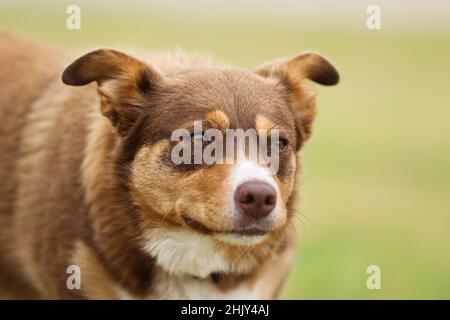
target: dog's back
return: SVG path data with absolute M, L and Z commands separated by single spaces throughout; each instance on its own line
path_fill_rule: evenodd
M 52 65 L 52 52 L 31 42 L 16 37 L 4 32 L 0 32 L 0 67 L 1 71 L 0 76 L 0 119 L 1 123 L 0 132 L 0 146 L 2 155 L 0 159 L 1 199 L 0 203 L 2 223 L 5 217 L 12 214 L 15 195 L 17 188 L 17 173 L 16 162 L 19 155 L 19 142 L 32 102 L 41 95 L 47 85 L 57 78 L 57 72 Z
M 77 232 L 83 223 L 82 215 L 76 216 L 76 208 L 83 208 L 79 182 L 79 170 L 84 142 L 84 122 L 80 121 L 83 116 L 83 97 L 69 98 L 71 92 L 60 83 L 60 73 L 67 58 L 64 53 L 50 47 L 42 46 L 6 33 L 0 33 L 0 40 L 0 85 L 0 110 L 1 118 L 0 148 L 1 152 L 0 165 L 0 238 L 0 275 L 3 289 L 13 296 L 15 289 L 19 290 L 22 298 L 26 292 L 33 298 L 33 289 L 22 287 L 31 280 L 39 286 L 44 286 L 43 279 L 58 277 L 56 270 L 51 269 L 59 264 L 45 264 L 48 270 L 42 270 L 42 261 L 62 261 L 64 254 L 63 249 L 70 245 L 43 240 L 53 237 L 58 240 L 66 238 L 58 235 L 62 232 Z M 69 138 L 70 148 L 62 150 L 58 141 Z M 57 201 L 57 194 L 62 192 L 68 201 Z M 62 180 L 71 182 L 63 184 L 60 179 L 50 179 L 50 177 L 64 177 Z M 59 212 L 58 216 L 49 216 L 50 212 Z M 45 247 L 50 243 L 54 243 L 54 248 Z M 42 277 L 41 272 L 45 272 L 46 276 Z

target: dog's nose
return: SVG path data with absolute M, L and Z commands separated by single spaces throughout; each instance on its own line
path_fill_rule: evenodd
M 270 184 L 260 181 L 250 181 L 242 184 L 236 190 L 234 198 L 237 207 L 243 214 L 251 216 L 254 218 L 262 218 L 270 214 L 274 207 L 275 207 L 277 198 L 275 189 Z

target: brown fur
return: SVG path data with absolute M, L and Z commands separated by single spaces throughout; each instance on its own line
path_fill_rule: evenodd
M 327 60 L 313 53 L 264 65 L 257 73 L 214 66 L 209 60 L 189 57 L 184 55 L 152 55 L 147 58 L 151 65 L 114 50 L 98 50 L 75 61 L 64 72 L 62 78 L 66 84 L 85 87 L 76 88 L 64 85 L 60 79 L 62 71 L 73 59 L 72 55 L 47 46 L 42 46 L 6 33 L 0 33 L 0 104 L 1 120 L 0 197 L 0 296 L 27 298 L 70 299 L 161 298 L 160 290 L 171 278 L 142 247 L 153 231 L 162 232 L 181 229 L 201 233 L 200 226 L 205 228 L 203 236 L 210 237 L 218 251 L 222 252 L 231 265 L 238 267 L 244 265 L 246 271 L 212 275 L 209 279 L 189 280 L 207 282 L 225 292 L 241 285 L 250 286 L 257 284 L 261 291 L 260 298 L 275 298 L 289 270 L 295 248 L 295 235 L 291 231 L 300 162 L 296 153 L 310 134 L 315 111 L 314 96 L 304 83 L 304 77 L 327 85 L 337 83 L 337 72 Z M 230 191 L 225 187 L 232 165 L 221 165 L 194 167 L 178 167 L 167 165 L 167 158 L 172 145 L 168 138 L 174 129 L 188 127 L 198 118 L 221 130 L 232 128 L 280 128 L 290 146 L 281 156 L 282 167 L 275 179 L 280 188 L 283 205 L 266 240 L 254 247 L 245 249 L 215 240 L 214 233 L 226 233 L 236 228 L 228 216 Z M 71 291 L 66 288 L 67 268 L 72 263 L 82 268 L 82 291 Z M 193 220 L 191 225 L 187 224 L 184 215 Z

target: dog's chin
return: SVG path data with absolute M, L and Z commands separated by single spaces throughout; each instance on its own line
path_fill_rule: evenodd
M 222 243 L 233 245 L 241 245 L 252 246 L 257 245 L 263 242 L 268 236 L 271 230 L 265 226 L 261 227 L 249 226 L 245 228 L 239 228 L 231 230 L 215 230 L 208 227 L 201 223 L 186 215 L 183 215 L 182 217 L 187 226 L 201 233 L 205 233 L 209 234 L 216 240 Z
M 230 233 L 218 233 L 214 234 L 214 238 L 219 241 L 228 244 L 233 245 L 237 245 L 252 246 L 257 245 L 261 243 L 267 238 L 267 234 L 256 235 L 240 234 L 232 232 L 228 232 Z

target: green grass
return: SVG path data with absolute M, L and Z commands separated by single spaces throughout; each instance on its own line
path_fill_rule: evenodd
M 286 298 L 352 298 L 369 299 L 450 298 L 450 34 L 402 34 L 388 31 L 346 30 L 331 27 L 315 28 L 312 22 L 299 23 L 288 21 L 258 18 L 215 21 L 211 18 L 162 16 L 155 12 L 127 12 L 126 16 L 114 11 L 83 11 L 82 30 L 70 31 L 65 28 L 65 6 L 55 6 L 50 10 L 3 8 L 0 12 L 0 25 L 14 31 L 69 47 L 88 48 L 103 46 L 137 47 L 153 50 L 182 48 L 190 52 L 211 53 L 220 60 L 242 67 L 253 68 L 266 60 L 310 49 L 322 52 L 333 60 L 341 72 L 342 82 L 334 88 L 318 88 L 319 113 L 314 137 L 305 150 L 305 171 L 303 176 L 302 223 L 298 224 L 300 243 L 296 264 L 282 296 Z M 382 290 L 366 289 L 366 267 L 372 264 L 380 265 L 382 273 Z

